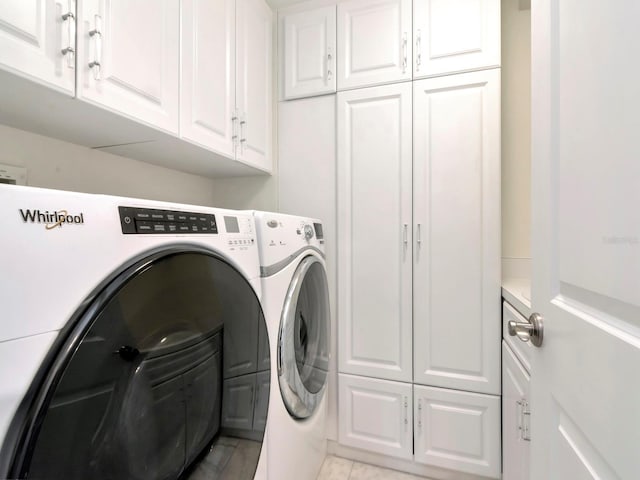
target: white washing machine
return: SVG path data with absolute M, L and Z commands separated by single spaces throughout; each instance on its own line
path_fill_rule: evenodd
M 319 220 L 265 212 L 254 212 L 258 234 L 263 294 L 262 299 L 272 351 L 271 393 L 266 439 L 268 446 L 268 474 L 270 480 L 315 480 L 326 454 L 327 442 L 326 433 L 327 397 L 326 393 L 329 360 L 330 310 L 324 255 L 324 240 L 322 224 Z
M 258 392 L 257 378 L 269 370 L 268 341 L 261 307 L 258 251 L 253 216 L 226 210 L 115 197 L 0 185 L 0 217 L 3 223 L 0 238 L 0 478 L 90 478 L 165 479 L 188 478 L 200 468 L 209 468 L 207 479 L 221 478 L 223 466 L 210 467 L 211 452 L 232 458 L 238 447 L 242 474 L 234 478 L 266 478 L 266 452 L 261 449 L 269 395 L 268 389 Z M 253 419 L 235 427 L 235 440 L 225 438 L 225 424 L 238 417 L 237 391 L 222 387 L 240 380 L 255 387 L 240 413 Z

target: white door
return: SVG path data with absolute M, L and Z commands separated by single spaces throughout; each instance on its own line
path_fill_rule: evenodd
M 239 140 L 237 144 L 236 159 L 266 171 L 270 171 L 272 167 L 272 85 L 273 15 L 267 4 L 262 0 L 236 0 L 236 46 L 237 50 L 236 61 L 236 103 L 238 114 L 238 130 Z
M 467 392 L 414 385 L 415 462 L 493 478 L 500 478 L 501 467 L 500 434 L 500 397 Z
M 232 159 L 234 154 L 234 127 L 238 126 L 233 119 L 235 106 L 235 0 L 183 0 L 181 8 L 181 63 L 180 112 L 180 136 Z
M 386 455 L 412 460 L 413 455 L 412 384 L 339 374 L 339 407 L 340 411 L 339 428 L 339 440 L 340 444 Z
M 529 390 L 530 376 L 507 343 L 503 341 L 502 352 L 503 365 L 502 370 L 502 434 L 503 456 L 503 480 L 529 480 L 531 435 L 530 437 L 530 425 L 531 411 Z
M 414 0 L 413 32 L 414 38 L 414 78 L 432 76 L 500 66 L 500 24 L 500 0 Z
M 340 288 L 339 315 L 339 371 L 394 380 L 412 382 L 412 337 L 411 166 L 412 158 L 411 83 L 339 92 L 337 102 L 337 128 L 338 156 L 337 160 L 338 226 L 338 276 Z
M 414 381 L 421 384 L 493 394 L 500 394 L 500 316 L 501 312 L 500 259 L 500 69 L 441 77 L 414 82 Z
M 640 215 L 640 144 L 638 140 L 638 107 L 640 103 L 640 68 L 635 60 L 640 54 L 638 23 L 640 5 L 637 1 L 604 2 L 597 0 L 537 0 L 532 5 L 532 310 L 544 316 L 543 346 L 532 349 L 531 393 L 532 419 L 532 478 L 538 480 L 563 479 L 636 479 L 640 477 Z
M 179 80 L 180 0 L 84 0 L 78 3 L 78 97 L 130 118 L 177 135 L 179 120 Z
M 388 83 L 412 79 L 412 72 L 410 63 L 412 58 L 411 21 L 411 0 L 352 0 L 338 3 L 337 33 L 338 43 L 338 90 L 377 84 Z
M 283 29 L 283 51 L 281 72 L 283 76 L 283 98 L 288 99 L 335 92 L 336 88 L 336 77 L 335 73 L 336 59 L 336 6 L 328 6 L 309 11 L 284 15 L 281 21 Z
M 0 68 L 62 91 L 72 96 L 75 91 L 75 41 L 76 13 L 75 0 L 8 0 L 3 2 L 0 8 Z

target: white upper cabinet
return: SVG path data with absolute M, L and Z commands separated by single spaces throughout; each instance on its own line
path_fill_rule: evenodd
M 338 4 L 337 32 L 338 42 L 338 90 L 412 79 L 411 61 L 412 53 L 411 27 L 412 23 L 411 0 L 352 0 Z
M 421 384 L 500 395 L 501 275 L 500 255 L 500 69 L 414 81 L 414 206 L 415 238 L 414 289 L 414 381 Z
M 167 132 L 177 134 L 179 121 L 179 82 L 180 0 L 84 0 L 78 3 L 78 97 L 82 99 Z
M 402 83 L 338 93 L 337 103 L 337 140 L 338 144 L 337 179 L 339 230 L 338 274 L 340 279 L 339 326 L 339 371 L 349 373 L 410 382 L 412 378 L 412 298 L 411 275 L 412 268 L 411 223 L 412 213 L 411 200 L 412 124 L 411 83 Z
M 0 68 L 54 88 L 72 96 L 75 91 L 75 43 L 76 13 L 75 0 L 12 0 L 2 2 L 0 9 Z
M 413 30 L 414 52 L 413 70 L 414 78 L 432 76 L 500 66 L 500 0 L 413 0 L 414 5 L 413 18 Z
M 234 140 L 235 90 L 236 85 L 235 70 L 235 0 L 182 0 L 181 60 L 180 133 L 183 138 L 226 156 L 234 158 Z
M 236 46 L 237 50 L 236 61 L 236 104 L 238 115 L 237 133 L 239 140 L 237 144 L 236 157 L 240 161 L 264 170 L 272 170 L 272 117 L 273 113 L 272 102 L 272 87 L 273 15 L 268 5 L 261 0 L 236 0 Z
M 282 95 L 283 100 L 336 92 L 336 6 L 330 6 L 308 11 L 281 15 L 280 24 L 283 31 L 281 51 Z

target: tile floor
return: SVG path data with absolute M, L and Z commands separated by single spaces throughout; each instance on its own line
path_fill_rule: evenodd
M 393 470 L 378 467 L 353 461 L 334 456 L 327 456 L 322 467 L 317 480 L 429 480 L 425 478 Z
M 254 475 L 260 452 L 261 443 L 253 441 L 221 436 L 214 443 L 209 452 L 192 471 L 187 474 L 185 478 L 189 480 L 252 480 Z

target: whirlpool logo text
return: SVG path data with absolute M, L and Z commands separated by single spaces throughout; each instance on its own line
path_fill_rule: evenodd
M 20 213 L 24 222 L 27 223 L 39 223 L 44 224 L 46 230 L 51 230 L 56 228 L 60 228 L 64 225 L 80 225 L 84 224 L 84 214 L 80 213 L 75 215 L 69 214 L 68 210 L 60 210 L 52 212 L 48 211 L 34 210 L 27 209 L 27 210 L 20 209 Z

